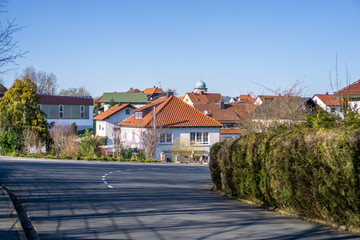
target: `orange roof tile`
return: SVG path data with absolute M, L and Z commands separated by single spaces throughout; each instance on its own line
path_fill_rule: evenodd
M 93 120 L 103 120 L 118 112 L 123 109 L 129 106 L 134 107 L 132 108 L 136 108 L 131 105 L 132 104 L 126 103 L 128 104 L 123 104 L 119 106 L 120 105 L 116 105 L 112 107 L 93 118 Z
M 341 106 L 339 99 L 334 95 L 330 94 L 315 94 L 314 97 L 317 96 L 325 105 L 330 106 Z
M 248 94 L 249 95 L 240 95 L 238 98 L 238 102 L 253 103 L 256 101 Z
M 163 90 L 157 87 L 153 87 L 155 88 L 148 88 L 143 91 L 145 93 L 148 95 L 151 95 L 155 93 L 165 93 Z
M 99 102 L 103 102 L 103 94 L 102 96 L 96 99 L 95 102 L 95 103 Z
M 136 89 L 131 88 L 126 92 L 129 93 L 140 93 L 141 91 L 140 90 L 135 88 Z
M 224 109 L 220 108 L 219 104 L 198 104 L 193 106 L 195 107 L 195 108 L 201 112 L 202 112 L 207 115 L 213 117 L 213 118 L 221 123 L 237 123 L 240 121 L 248 119 L 250 116 L 251 111 L 255 108 L 254 105 L 246 104 L 224 104 Z
M 166 128 L 181 127 L 220 127 L 223 125 L 212 118 L 207 116 L 202 113 L 181 100 L 175 96 L 171 96 L 155 108 L 156 114 L 156 125 L 160 127 Z M 121 126 L 144 127 L 149 127 L 153 125 L 153 121 L 154 109 L 140 119 L 135 119 L 134 115 L 118 124 Z
M 335 95 L 347 96 L 348 95 L 360 95 L 360 79 L 355 82 L 351 84 L 336 92 L 335 91 Z
M 223 128 L 219 130 L 219 131 L 221 135 L 228 134 L 244 134 L 246 132 L 245 129 L 225 129 Z
M 223 102 L 223 99 L 220 93 L 186 93 L 189 97 L 193 104 L 202 104 L 213 103 L 217 103 L 221 101 L 222 100 Z
M 153 102 L 142 107 L 136 109 L 133 111 L 142 111 L 146 109 L 150 108 L 154 106 L 156 106 L 160 104 L 166 100 L 166 98 L 165 97 L 161 97 L 157 99 Z

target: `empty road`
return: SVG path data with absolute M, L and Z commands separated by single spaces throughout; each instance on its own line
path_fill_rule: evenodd
M 4 184 L 20 197 L 41 239 L 268 239 L 358 239 L 358 236 L 340 232 L 318 225 L 280 216 L 255 208 L 250 207 L 218 195 L 208 190 L 211 182 L 208 166 L 186 166 L 151 164 L 106 163 L 100 162 L 48 160 L 25 159 L 0 157 L 0 182 Z

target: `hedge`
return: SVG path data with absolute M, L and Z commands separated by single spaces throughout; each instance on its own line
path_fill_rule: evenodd
M 289 211 L 307 217 L 319 219 L 338 224 L 360 227 L 360 130 L 341 128 L 334 129 L 306 128 L 304 129 L 290 129 L 279 132 L 274 131 L 257 135 L 244 136 L 236 140 L 217 143 L 211 148 L 211 160 L 209 165 L 212 179 L 216 187 L 239 199 L 248 200 L 261 204 L 264 206 Z

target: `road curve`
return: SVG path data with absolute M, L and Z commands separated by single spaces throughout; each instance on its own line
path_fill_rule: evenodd
M 172 165 L 112 163 L 77 161 L 42 160 L 0 157 L 0 181 L 13 191 L 20 198 L 28 213 L 41 239 L 227 239 L 339 239 L 359 239 L 358 236 L 336 231 L 319 225 L 276 215 L 259 209 L 250 207 L 215 194 L 208 190 L 211 183 L 209 169 L 205 166 L 180 166 Z

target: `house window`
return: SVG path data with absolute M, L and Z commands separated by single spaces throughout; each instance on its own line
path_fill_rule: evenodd
M 84 105 L 80 105 L 80 118 L 83 119 L 85 118 L 85 106 Z
M 160 143 L 172 143 L 172 134 L 160 134 Z
M 336 108 L 331 108 L 331 112 L 336 112 Z
M 142 119 L 142 112 L 135 112 L 135 119 Z
M 99 130 L 101 130 L 101 123 L 99 123 Z
M 129 115 L 130 113 L 130 109 L 126 109 L 126 115 Z
M 208 132 L 191 132 L 190 135 L 190 143 L 193 144 L 207 144 L 209 143 L 208 136 Z
M 59 105 L 59 118 L 64 118 L 64 105 Z

